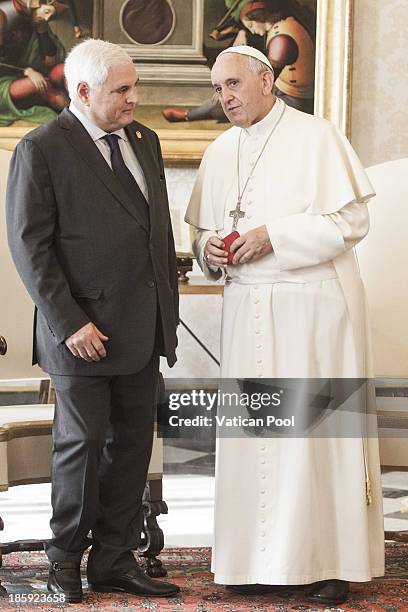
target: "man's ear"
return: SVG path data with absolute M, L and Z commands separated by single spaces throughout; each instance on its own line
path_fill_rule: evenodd
M 262 73 L 262 75 L 263 95 L 269 95 L 272 91 L 274 83 L 274 78 L 272 72 L 269 69 Z
M 89 87 L 87 83 L 85 82 L 80 82 L 77 87 L 77 93 L 78 97 L 83 104 L 89 104 Z

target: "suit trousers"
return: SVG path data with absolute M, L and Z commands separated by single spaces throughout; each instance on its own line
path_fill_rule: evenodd
M 142 500 L 152 448 L 158 377 L 159 356 L 156 348 L 150 360 L 143 370 L 133 374 L 109 376 L 75 376 L 51 375 L 56 394 L 56 402 L 53 429 L 52 501 L 53 513 L 50 524 L 54 537 L 46 543 L 45 550 L 50 561 L 80 560 L 84 551 L 90 544 L 88 535 L 91 530 L 93 543 L 88 562 L 88 579 L 95 582 L 134 567 L 137 563 L 131 551 L 139 546 L 142 526 Z

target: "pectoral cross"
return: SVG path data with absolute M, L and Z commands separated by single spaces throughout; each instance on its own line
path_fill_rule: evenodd
M 241 210 L 241 199 L 238 199 L 236 207 L 236 209 L 229 212 L 229 216 L 233 218 L 232 232 L 236 230 L 239 219 L 244 218 L 245 216 L 245 212 Z

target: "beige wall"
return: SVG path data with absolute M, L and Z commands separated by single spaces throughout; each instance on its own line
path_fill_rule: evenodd
M 355 0 L 354 41 L 352 103 L 352 129 L 351 140 L 364 165 L 367 166 L 408 156 L 408 0 Z
M 406 277 L 407 245 L 405 212 L 407 193 L 405 180 L 408 164 L 408 160 L 377 166 L 382 163 L 408 157 L 408 0 L 355 0 L 354 31 L 351 141 L 365 167 L 376 165 L 368 172 L 378 194 L 371 207 L 371 231 L 358 249 L 363 279 L 367 290 L 373 341 L 375 373 L 381 377 L 408 377 L 408 339 L 406 331 L 406 316 L 408 300 Z
M 44 378 L 45 376 L 39 368 L 31 366 L 33 317 L 34 309 L 32 302 L 18 276 L 9 252 L 6 236 L 5 209 L 5 195 L 8 169 L 11 155 L 9 151 L 0 150 L 0 334 L 6 338 L 8 345 L 8 350 L 6 356 L 0 357 L 0 379 L 27 378 L 37 377 Z

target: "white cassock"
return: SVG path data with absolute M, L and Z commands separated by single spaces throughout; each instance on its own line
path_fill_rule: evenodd
M 278 124 L 250 180 L 241 205 L 247 216 L 238 223 L 240 234 L 266 224 L 274 251 L 253 263 L 230 266 L 224 292 L 221 350 L 221 376 L 225 378 L 309 378 L 349 378 L 371 376 L 368 356 L 364 294 L 353 247 L 368 232 L 369 222 L 366 202 L 375 193 L 357 157 L 341 131 L 327 121 L 293 110 L 278 99 L 268 116 L 241 132 L 241 189 L 273 125 Z M 216 471 L 215 528 L 212 567 L 217 584 L 304 584 L 327 579 L 366 581 L 384 574 L 384 538 L 378 443 L 377 438 L 340 437 L 332 438 L 221 438 L 217 440 Z M 206 277 L 219 280 L 222 271 L 209 268 L 203 260 L 203 248 L 210 235 L 224 236 L 231 232 L 232 221 L 229 215 L 237 203 L 237 156 L 240 128 L 233 127 L 211 144 L 206 150 L 185 219 L 197 228 L 194 250 Z

